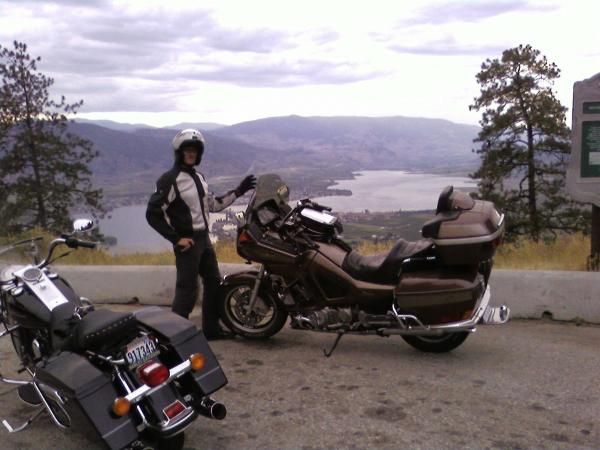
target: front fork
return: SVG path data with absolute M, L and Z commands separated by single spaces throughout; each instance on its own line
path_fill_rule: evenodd
M 255 281 L 249 302 L 246 308 L 246 313 L 248 314 L 253 311 L 254 307 L 256 303 L 261 282 L 265 275 L 266 271 L 264 265 L 261 264 Z

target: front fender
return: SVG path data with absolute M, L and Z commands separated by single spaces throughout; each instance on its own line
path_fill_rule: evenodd
M 258 270 L 249 270 L 245 271 L 239 272 L 224 276 L 223 281 L 222 279 L 221 286 L 224 287 L 229 286 L 238 282 L 245 281 L 250 281 L 254 282 L 259 274 Z
M 223 290 L 230 286 L 243 283 L 253 286 L 258 276 L 259 271 L 254 269 L 227 275 L 224 277 L 220 285 L 221 290 Z M 260 291 L 268 292 L 279 306 L 285 307 L 274 290 L 271 278 L 267 272 L 261 282 Z

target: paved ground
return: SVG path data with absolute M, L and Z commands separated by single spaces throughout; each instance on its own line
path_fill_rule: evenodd
M 186 449 L 408 448 L 412 449 L 471 448 L 507 449 L 512 448 L 600 448 L 600 327 L 538 321 L 514 321 L 504 326 L 482 327 L 453 353 L 439 355 L 423 354 L 412 349 L 398 337 L 387 338 L 346 336 L 330 359 L 323 357 L 321 348 L 331 345 L 334 336 L 285 329 L 276 337 L 264 342 L 256 343 L 241 340 L 217 341 L 212 346 L 229 378 L 229 385 L 213 396 L 227 405 L 229 414 L 222 422 L 199 418 L 186 433 Z M 56 429 L 43 417 L 23 433 L 9 435 L 4 429 L 0 430 L 0 448 L 95 448 L 83 437 Z M 10 387 L 0 386 L 1 415 L 16 423 L 25 418 L 28 411 L 16 398 Z M 8 369 L 14 360 L 8 339 L 0 341 L 0 366 L 5 376 L 13 373 Z

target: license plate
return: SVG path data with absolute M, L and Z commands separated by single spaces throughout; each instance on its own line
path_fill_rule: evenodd
M 130 367 L 136 367 L 151 359 L 159 354 L 159 351 L 154 341 L 148 337 L 144 336 L 133 341 L 127 345 L 125 353 L 125 359 Z

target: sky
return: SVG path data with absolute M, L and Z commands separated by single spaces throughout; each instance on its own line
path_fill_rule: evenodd
M 477 124 L 481 114 L 468 108 L 479 92 L 475 76 L 486 59 L 500 58 L 503 50 L 522 44 L 531 44 L 563 71 L 554 86 L 560 101 L 570 109 L 573 83 L 600 73 L 600 1 L 568 0 L 519 1 L 381 0 L 254 0 L 152 1 L 66 0 L 62 1 L 0 0 L 0 45 L 11 48 L 13 39 L 27 44 L 30 55 L 42 57 L 39 70 L 55 79 L 50 96 L 66 95 L 67 101 L 85 100 L 78 117 L 165 126 L 181 122 L 211 122 L 230 124 L 267 117 L 295 114 L 305 116 L 400 116 L 441 118 L 460 123 Z

